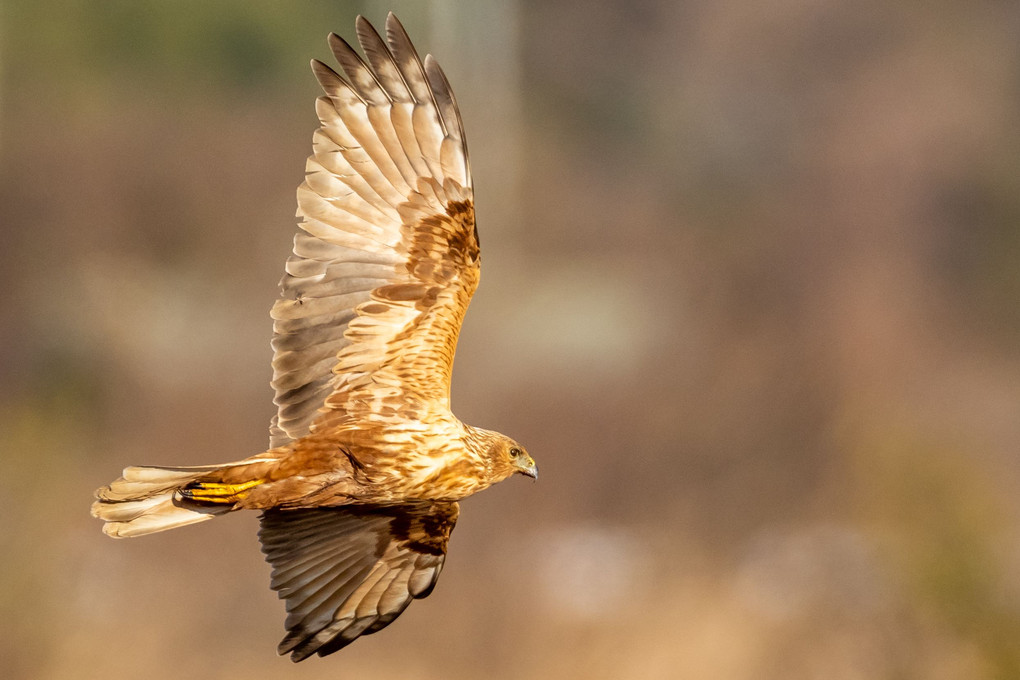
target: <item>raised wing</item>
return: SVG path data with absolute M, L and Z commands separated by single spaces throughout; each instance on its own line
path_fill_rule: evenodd
M 273 568 L 271 586 L 287 602 L 286 634 L 278 648 L 280 654 L 290 653 L 295 663 L 316 653 L 321 657 L 339 650 L 360 636 L 379 631 L 398 617 L 413 599 L 426 597 L 432 590 L 443 567 L 449 537 L 459 513 L 458 503 L 421 503 L 396 506 L 269 510 L 262 515 L 259 535 L 266 558 Z
M 282 298 L 274 305 L 274 385 L 278 412 L 271 429 L 273 447 L 301 437 L 314 429 L 393 416 L 407 406 L 416 410 L 424 403 L 448 404 L 452 361 L 463 316 L 479 279 L 479 258 L 468 157 L 458 109 L 445 75 L 430 54 L 422 63 L 401 24 L 391 13 L 386 20 L 387 43 L 364 18 L 358 17 L 357 33 L 368 63 L 335 33 L 328 36 L 332 51 L 346 74 L 346 80 L 320 61 L 312 61 L 313 69 L 326 94 L 315 102 L 321 126 L 313 136 L 313 155 L 307 160 L 305 181 L 298 189 L 299 232 L 281 284 Z

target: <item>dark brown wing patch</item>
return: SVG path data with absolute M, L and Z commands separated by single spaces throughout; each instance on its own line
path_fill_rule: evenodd
M 313 654 L 323 656 L 339 650 L 360 636 L 380 630 L 397 618 L 414 598 L 424 598 L 431 592 L 442 569 L 449 538 L 459 513 L 458 503 L 418 503 L 393 506 L 269 510 L 263 513 L 259 535 L 267 561 L 273 566 L 271 585 L 287 603 L 287 632 L 278 649 L 280 654 L 290 653 L 295 663 Z

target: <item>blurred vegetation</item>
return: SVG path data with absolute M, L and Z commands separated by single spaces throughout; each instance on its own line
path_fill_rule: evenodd
M 683 678 L 1011 679 L 1020 676 L 1020 502 L 1020 5 L 999 2 L 743 1 L 533 2 L 158 2 L 6 2 L 0 8 L 0 352 L 0 550 L 10 557 L 0 575 L 0 673 L 9 678 L 179 677 L 183 662 L 206 677 Z M 294 230 L 294 197 L 315 123 L 309 58 L 327 59 L 329 30 L 353 39 L 358 12 L 379 23 L 389 8 L 401 17 L 422 53 L 436 53 L 457 92 L 469 136 L 487 265 L 458 353 L 453 402 L 463 420 L 513 433 L 535 454 L 544 474 L 540 484 L 503 484 L 467 502 L 440 586 L 390 628 L 330 658 L 296 666 L 272 656 L 283 618 L 254 539 L 255 518 L 238 516 L 141 541 L 110 542 L 86 513 L 92 490 L 130 463 L 196 464 L 234 459 L 264 448 L 270 414 L 268 314 Z
M 87 91 L 103 91 L 127 83 L 161 83 L 165 92 L 199 98 L 213 88 L 293 87 L 292 74 L 308 60 L 301 42 L 313 37 L 321 40 L 321 31 L 314 31 L 315 24 L 336 17 L 341 6 L 352 16 L 358 13 L 358 3 L 308 2 L 285 5 L 264 0 L 211 2 L 184 0 L 173 4 L 111 0 L 99 8 L 87 1 L 43 3 L 7 3 L 5 7 L 7 68 L 5 75 L 8 89 L 36 85 L 62 88 L 75 98 L 99 99 Z

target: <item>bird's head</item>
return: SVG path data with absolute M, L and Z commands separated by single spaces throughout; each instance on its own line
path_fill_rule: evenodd
M 494 476 L 499 480 L 505 479 L 517 473 L 537 479 L 538 469 L 535 462 L 522 445 L 503 435 L 498 435 L 495 441 L 488 449 L 488 461 Z

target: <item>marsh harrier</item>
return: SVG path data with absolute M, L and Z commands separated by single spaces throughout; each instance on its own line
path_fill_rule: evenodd
M 287 602 L 286 636 L 277 649 L 295 660 L 335 652 L 362 635 L 377 632 L 393 621 L 413 599 L 429 595 L 443 567 L 448 541 L 459 512 L 458 501 L 516 473 L 537 477 L 536 464 L 520 444 L 501 434 L 461 423 L 450 410 L 451 369 L 461 323 L 479 279 L 479 250 L 468 156 L 460 114 L 445 75 L 431 54 L 421 61 L 399 21 L 390 13 L 384 39 L 360 16 L 356 27 L 364 58 L 334 33 L 328 43 L 346 76 L 315 60 L 311 66 L 325 93 L 315 103 L 321 126 L 315 133 L 304 182 L 297 191 L 300 223 L 274 308 L 274 382 L 278 411 L 271 426 L 270 450 L 237 462 L 197 467 L 128 467 L 117 480 L 99 490 L 91 513 L 105 522 L 104 533 L 116 537 L 139 536 L 199 522 L 239 509 L 262 510 L 259 538 L 272 569 L 271 587 Z

